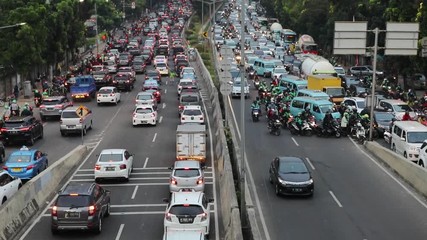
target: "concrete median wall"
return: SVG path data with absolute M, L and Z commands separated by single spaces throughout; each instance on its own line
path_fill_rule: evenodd
M 40 210 L 47 205 L 48 201 L 53 197 L 62 185 L 67 177 L 72 171 L 84 158 L 87 154 L 88 151 L 86 146 L 81 145 L 54 163 L 47 169 L 31 180 L 24 184 L 22 188 L 9 200 L 0 208 L 0 214 L 1 218 L 0 225 L 0 240 L 10 240 L 14 238 Z
M 372 154 L 392 169 L 398 174 L 407 182 L 420 193 L 427 197 L 427 169 L 423 168 L 416 164 L 408 160 L 388 149 L 375 142 L 365 142 L 365 148 Z

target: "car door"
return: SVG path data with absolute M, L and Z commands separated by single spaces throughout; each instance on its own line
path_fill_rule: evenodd
M 2 201 L 3 203 L 4 198 L 6 197 L 8 200 L 8 192 L 9 190 L 7 189 L 6 182 L 6 178 L 7 174 L 4 174 L 0 176 L 0 205 Z
M 3 183 L 6 191 L 5 192 L 8 200 L 9 199 L 10 199 L 14 193 L 18 190 L 17 181 L 14 181 L 14 178 L 7 174 L 2 175 L 5 176 Z

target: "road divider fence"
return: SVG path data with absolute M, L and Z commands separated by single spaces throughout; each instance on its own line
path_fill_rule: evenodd
M 35 177 L 24 184 L 21 188 L 13 197 L 0 207 L 0 214 L 1 218 L 0 225 L 0 240 L 9 240 L 13 239 L 23 230 L 28 226 L 31 219 L 38 214 L 40 210 L 44 208 L 48 204 L 48 200 L 53 198 L 64 182 L 77 166 L 81 163 L 88 152 L 87 146 L 80 145 L 63 157 L 51 165 L 45 170 Z

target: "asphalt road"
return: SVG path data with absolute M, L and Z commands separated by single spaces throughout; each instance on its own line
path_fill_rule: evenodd
M 283 130 L 280 136 L 270 135 L 267 128 L 267 122 L 264 114 L 259 122 L 252 122 L 249 111 L 252 100 L 246 100 L 245 113 L 246 144 L 247 174 L 251 195 L 257 208 L 259 225 L 263 232 L 265 239 L 302 239 L 389 239 L 424 239 L 427 233 L 425 217 L 427 213 L 427 206 L 424 199 L 420 199 L 409 187 L 399 181 L 393 173 L 383 167 L 348 138 L 327 138 L 292 136 L 288 130 Z M 268 180 L 268 168 L 270 163 L 275 156 L 298 156 L 304 158 L 310 167 L 315 183 L 314 198 L 276 197 L 273 187 Z M 231 99 L 231 105 L 238 124 L 240 127 L 240 99 Z M 253 100 L 257 94 L 252 86 L 251 95 Z
M 85 161 L 72 176 L 70 181 L 94 182 L 93 170 L 96 160 L 96 154 L 100 153 L 102 149 L 113 148 L 127 148 L 131 154 L 135 154 L 134 170 L 128 183 L 118 182 L 104 182 L 100 185 L 111 191 L 112 212 L 110 217 L 103 222 L 103 232 L 99 235 L 82 232 L 69 232 L 55 236 L 50 233 L 50 213 L 49 208 L 45 209 L 40 217 L 34 221 L 20 239 L 112 239 L 119 240 L 134 239 L 138 236 L 148 239 L 161 239 L 163 235 L 163 222 L 166 205 L 162 200 L 169 197 L 169 176 L 170 172 L 167 168 L 173 165 L 175 158 L 175 131 L 180 119 L 177 117 L 178 103 L 176 86 L 177 80 L 173 83 L 166 77 L 162 77 L 162 102 L 159 106 L 159 122 L 156 127 L 148 126 L 134 128 L 131 123 L 131 117 L 134 106 L 134 98 L 142 86 L 144 74 L 138 75 L 134 90 L 129 93 L 122 93 L 122 101 L 116 106 L 96 106 L 95 101 L 85 104 L 92 109 L 95 116 L 94 125 L 94 130 L 88 132 L 84 140 L 86 144 L 90 145 L 93 149 Z M 81 142 L 80 136 L 68 137 L 61 137 L 58 122 L 48 122 L 45 127 L 45 139 L 36 143 L 36 147 L 47 149 L 50 157 L 63 155 Z M 216 196 L 214 192 L 215 180 L 211 154 L 208 147 L 208 153 L 205 194 L 212 199 Z M 219 239 L 218 217 L 214 202 L 210 207 L 211 213 L 210 239 Z M 201 89 L 201 96 L 207 100 L 206 93 Z M 210 103 L 205 101 L 206 109 L 210 109 Z M 208 146 L 211 141 L 208 136 Z M 67 149 L 62 149 L 63 144 Z

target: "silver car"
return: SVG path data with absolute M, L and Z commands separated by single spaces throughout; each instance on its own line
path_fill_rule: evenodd
M 151 105 L 155 108 L 153 109 L 157 109 L 157 102 L 155 97 L 151 92 L 147 92 L 143 91 L 138 93 L 135 99 L 135 107 L 139 105 Z
M 205 182 L 203 170 L 206 168 L 201 166 L 199 161 L 191 160 L 184 160 L 182 161 L 176 161 L 173 167 L 170 168 L 172 171 L 170 178 L 170 192 L 177 192 L 181 190 L 185 190 L 204 191 Z
M 63 110 L 68 107 L 73 105 L 72 104 L 65 96 L 52 96 L 54 97 L 50 97 L 44 98 L 40 106 L 40 116 L 41 120 L 45 121 L 47 117 L 60 117 Z

